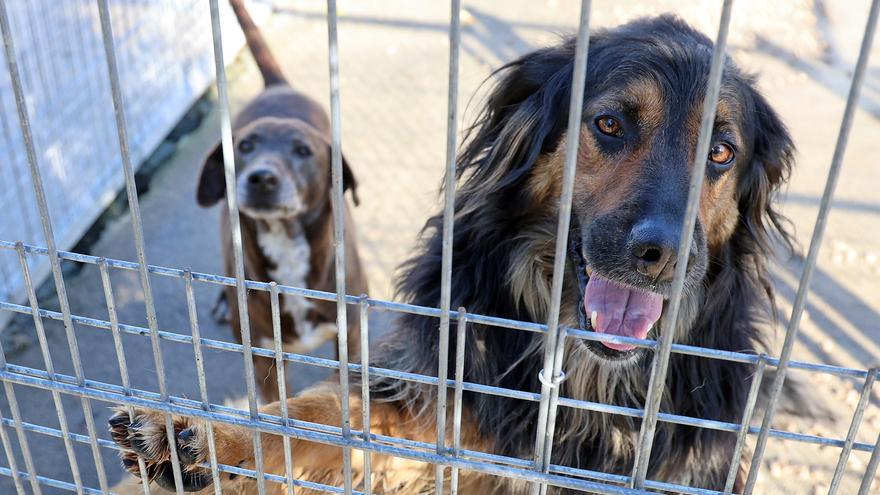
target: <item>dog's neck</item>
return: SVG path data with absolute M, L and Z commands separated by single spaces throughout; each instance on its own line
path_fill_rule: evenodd
M 329 213 L 329 208 L 322 208 L 302 217 L 296 217 L 273 219 L 250 219 L 258 248 L 262 256 L 260 262 L 262 269 L 256 270 L 280 285 L 303 288 L 311 288 L 322 278 L 332 261 L 332 217 Z M 311 324 L 306 317 L 313 306 L 311 301 L 301 296 L 286 294 L 282 297 L 281 311 L 292 318 L 299 333 L 307 333 Z

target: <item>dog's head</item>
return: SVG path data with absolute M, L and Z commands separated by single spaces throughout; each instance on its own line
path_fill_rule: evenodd
M 461 212 L 487 207 L 478 205 L 504 205 L 508 228 L 545 232 L 543 238 L 532 233 L 517 237 L 531 239 L 529 263 L 542 273 L 527 275 L 531 283 L 545 284 L 542 293 L 546 294 L 554 242 L 546 233 L 554 232 L 562 182 L 565 142 L 571 138 L 579 141 L 572 208 L 569 259 L 572 276 L 562 302 L 564 314 L 579 314 L 582 325 L 602 333 L 638 338 L 655 336 L 667 305 L 681 238 L 690 181 L 695 163 L 707 169 L 692 243 L 687 248 L 686 297 L 700 298 L 710 279 L 713 263 L 735 263 L 749 256 L 766 257 L 772 232 L 781 231 L 779 215 L 772 209 L 771 196 L 787 178 L 794 147 L 783 124 L 756 89 L 752 78 L 726 62 L 708 156 L 694 160 L 712 52 L 712 41 L 672 16 L 635 21 L 594 35 L 590 45 L 582 123 L 577 136 L 565 135 L 574 59 L 574 40 L 529 54 L 499 70 L 502 77 L 494 89 L 459 161 Z M 625 361 L 641 354 L 633 345 L 590 342 L 586 346 L 602 359 Z M 517 259 L 510 268 L 511 286 L 523 293 L 523 258 Z M 745 271 L 753 269 L 758 260 L 748 266 L 728 268 Z
M 301 120 L 261 117 L 243 126 L 232 133 L 235 152 L 236 180 L 235 189 L 240 210 L 243 214 L 256 219 L 274 219 L 299 217 L 311 212 L 322 211 L 331 188 L 331 147 L 318 130 Z M 222 147 L 219 142 L 205 160 L 199 181 L 197 196 L 199 204 L 206 207 L 214 204 L 225 196 L 226 188 Z M 353 199 L 357 205 L 356 182 L 353 174 L 343 156 L 343 189 L 352 191 Z

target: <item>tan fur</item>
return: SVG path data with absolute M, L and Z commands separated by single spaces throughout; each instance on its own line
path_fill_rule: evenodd
M 434 465 L 387 455 L 372 454 L 372 485 L 374 492 L 397 495 L 415 495 L 434 489 Z M 342 448 L 291 438 L 291 445 L 295 479 L 342 486 Z M 287 401 L 292 419 L 339 427 L 341 420 L 341 407 L 338 383 L 324 382 Z M 391 404 L 374 402 L 371 406 L 370 433 L 436 444 L 435 424 L 423 417 L 417 421 Z M 255 470 L 255 463 L 251 429 L 214 422 L 213 429 L 218 463 Z M 136 432 L 149 442 L 149 450 L 156 454 L 148 461 L 152 463 L 165 462 L 170 458 L 162 414 L 151 410 L 135 409 L 137 425 Z M 261 437 L 265 472 L 284 476 L 285 460 L 282 437 L 263 433 Z M 174 417 L 175 431 L 192 428 L 195 434 L 189 445 L 198 451 L 202 462 L 208 462 L 207 423 L 185 417 Z M 223 492 L 247 494 L 257 493 L 256 480 L 239 476 L 230 479 L 230 474 L 221 474 Z M 463 448 L 482 451 L 489 450 L 486 441 L 480 437 L 466 413 L 461 434 Z M 461 493 L 488 493 L 476 489 L 496 485 L 499 481 L 462 471 L 460 475 Z M 352 449 L 353 482 L 361 488 L 364 479 L 362 450 Z M 360 395 L 352 394 L 350 398 L 351 430 L 362 430 Z M 266 482 L 267 493 L 280 495 L 287 492 L 285 487 L 273 482 Z M 280 416 L 280 402 L 261 408 L 263 414 Z M 452 438 L 451 415 L 447 427 L 447 438 Z M 317 492 L 297 488 L 297 493 L 310 494 Z M 196 465 L 184 466 L 186 470 L 202 470 Z M 213 493 L 213 487 L 209 486 L 199 493 Z M 128 415 L 125 409 L 119 409 L 117 415 Z M 135 458 L 133 453 L 125 453 L 124 457 Z

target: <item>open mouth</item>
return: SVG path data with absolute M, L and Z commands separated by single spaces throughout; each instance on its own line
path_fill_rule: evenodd
M 650 331 L 660 318 L 663 307 L 663 298 L 661 294 L 621 283 L 604 276 L 591 269 L 584 255 L 579 236 L 575 234 L 570 248 L 576 271 L 579 285 L 578 317 L 581 327 L 603 334 L 640 339 L 646 339 Z M 599 356 L 613 360 L 626 359 L 639 349 L 633 344 L 593 341 L 583 341 L 587 348 Z

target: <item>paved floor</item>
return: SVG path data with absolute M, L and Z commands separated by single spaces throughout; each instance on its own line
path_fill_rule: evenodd
M 355 210 L 361 249 L 374 297 L 392 298 L 394 268 L 411 253 L 418 231 L 429 214 L 436 210 L 444 157 L 448 2 L 390 0 L 381 2 L 340 1 L 341 84 L 344 152 L 358 175 L 362 205 Z M 842 0 L 771 2 L 741 0 L 733 12 L 732 53 L 741 65 L 760 74 L 760 87 L 789 124 L 799 148 L 798 163 L 783 205 L 806 252 L 845 100 L 849 67 L 855 58 L 867 3 Z M 865 368 L 880 362 L 880 260 L 880 203 L 877 199 L 876 140 L 880 133 L 880 57 L 875 56 L 856 121 L 802 331 L 795 353 L 798 359 Z M 184 138 L 140 199 L 150 263 L 216 273 L 221 270 L 217 236 L 218 209 L 200 209 L 193 198 L 200 159 L 219 136 L 216 111 L 194 133 Z M 465 1 L 461 78 L 462 127 L 472 120 L 479 105 L 479 85 L 492 69 L 526 51 L 556 41 L 560 33 L 572 32 L 577 14 L 576 2 L 556 0 L 495 2 Z M 326 28 L 321 0 L 279 2 L 266 34 L 292 82 L 327 105 Z M 771 440 L 759 493 L 824 493 L 839 450 Z M 717 25 L 717 4 L 710 0 L 616 2 L 600 0 L 594 2 L 593 25 L 611 26 L 638 15 L 673 11 L 712 34 Z M 106 331 L 80 326 L 76 328 L 88 378 L 120 384 L 113 346 Z M 244 392 L 240 359 L 219 351 L 205 352 L 211 401 L 239 403 Z M 160 327 L 173 332 L 190 333 L 181 281 L 152 277 Z M 67 280 L 72 310 L 78 315 L 107 318 L 97 270 L 88 266 Z M 198 397 L 192 349 L 185 345 L 164 343 L 163 350 L 171 394 Z M 19 316 L 4 334 L 4 345 L 11 362 L 43 368 L 30 319 Z M 144 306 L 136 272 L 114 272 L 112 280 L 121 322 L 145 325 Z M 65 480 L 72 480 L 61 440 L 28 434 L 40 475 Z M 140 337 L 125 337 L 124 344 L 134 387 L 156 390 L 156 378 L 148 341 Z M 135 260 L 130 223 L 125 215 L 109 225 L 91 251 L 94 255 Z M 825 376 L 805 377 L 842 416 L 850 415 L 859 393 L 854 384 Z M 26 421 L 56 427 L 58 422 L 50 394 L 23 387 L 14 387 Z M 259 78 L 249 56 L 243 56 L 229 71 L 234 108 L 260 90 Z M 196 292 L 202 335 L 228 341 L 229 327 L 216 325 L 208 314 L 217 292 L 216 286 L 197 284 Z M 796 259 L 777 268 L 784 315 L 790 306 L 802 266 Z M 58 372 L 72 372 L 61 325 L 46 322 L 50 348 Z M 858 435 L 861 441 L 874 441 L 880 428 L 880 414 L 875 400 Z M 86 485 L 97 487 L 96 472 L 87 446 L 77 446 L 76 454 Z M 842 438 L 849 423 L 843 420 L 831 425 L 781 425 Z M 79 401 L 62 397 L 72 431 L 86 432 Z M 868 457 L 860 452 L 852 456 L 842 493 L 854 493 L 855 474 L 864 469 Z M 291 371 L 298 388 L 319 378 L 320 371 L 298 367 Z M 105 450 L 104 466 L 112 483 L 122 479 L 116 456 Z M 104 403 L 93 404 L 100 429 L 109 415 Z M 0 477 L 0 493 L 12 493 L 11 480 Z M 58 303 L 44 297 L 43 307 L 53 308 Z M 8 396 L 0 409 L 8 418 Z

